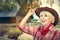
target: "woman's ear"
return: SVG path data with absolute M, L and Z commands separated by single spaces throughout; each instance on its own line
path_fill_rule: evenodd
M 54 23 L 55 19 L 53 15 L 50 15 L 50 19 L 51 23 Z
M 54 21 L 54 18 L 51 18 L 51 23 L 54 23 L 55 19 Z
M 53 24 L 55 20 L 52 20 L 52 22 Z

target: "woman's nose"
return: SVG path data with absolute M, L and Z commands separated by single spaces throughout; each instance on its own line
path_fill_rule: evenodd
M 40 18 L 45 19 L 45 17 L 43 16 Z

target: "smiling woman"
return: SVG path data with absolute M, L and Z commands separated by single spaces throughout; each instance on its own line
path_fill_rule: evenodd
M 33 36 L 35 38 L 32 40 L 59 40 L 60 38 L 60 33 L 57 29 L 56 30 L 54 26 L 56 26 L 58 22 L 59 18 L 58 14 L 57 13 L 54 9 L 47 7 L 42 7 L 38 8 L 30 9 L 26 16 L 25 16 L 18 26 L 19 30 L 23 31 L 24 32 Z M 40 20 L 42 25 L 40 25 L 40 26 L 36 28 L 33 26 L 25 26 L 25 25 L 30 17 L 32 16 L 30 15 L 34 15 L 32 14 L 35 12 L 37 16 L 38 16 Z

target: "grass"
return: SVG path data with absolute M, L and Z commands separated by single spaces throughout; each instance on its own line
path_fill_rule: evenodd
M 59 28 L 60 28 L 60 25 L 57 25 L 54 27 Z

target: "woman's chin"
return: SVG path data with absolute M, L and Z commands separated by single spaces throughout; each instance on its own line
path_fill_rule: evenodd
M 44 26 L 47 24 L 43 23 L 41 24 Z

